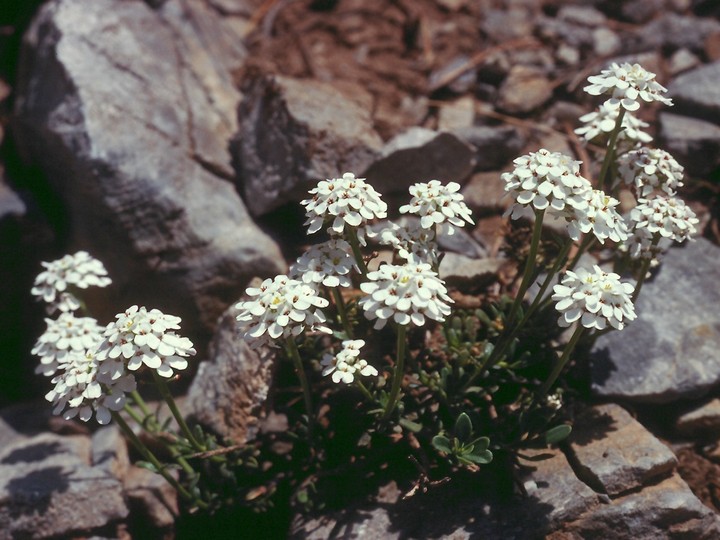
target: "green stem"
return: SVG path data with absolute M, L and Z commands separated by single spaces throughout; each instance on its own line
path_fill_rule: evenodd
M 185 499 L 196 504 L 199 508 L 206 509 L 208 505 L 203 501 L 198 499 L 189 492 L 171 475 L 167 471 L 165 467 L 149 449 L 145 446 L 118 412 L 112 410 L 111 415 L 120 428 L 133 445 L 148 462 L 152 464 L 168 483 Z
M 361 391 L 366 398 L 371 402 L 375 402 L 375 400 L 373 396 L 367 388 L 360 380 L 359 378 L 355 378 L 355 382 L 357 386 Z
M 658 232 L 653 237 L 649 251 L 651 256 L 643 260 L 637 281 L 631 300 L 634 304 L 640 293 L 640 291 L 645 281 L 654 257 L 652 254 L 653 250 L 659 243 L 661 236 Z
M 402 325 L 398 325 L 396 351 L 397 355 L 392 384 L 391 391 L 389 395 L 385 410 L 381 420 L 387 420 L 396 406 L 398 396 L 402 380 L 404 376 L 405 347 L 406 335 L 406 326 Z
M 172 414 L 185 437 L 196 451 L 201 452 L 208 450 L 205 446 L 199 443 L 193 434 L 179 410 L 167 384 L 155 370 L 151 370 L 161 395 L 167 404 Z
M 367 274 L 368 272 L 367 267 L 363 258 L 357 233 L 355 229 L 351 227 L 346 228 L 347 232 L 348 232 L 347 237 L 352 249 L 354 257 L 356 261 L 361 274 L 363 279 L 363 281 L 367 280 Z
M 555 366 L 552 372 L 548 378 L 537 393 L 537 397 L 541 398 L 545 396 L 550 388 L 555 382 L 570 358 L 570 355 L 584 331 L 585 329 L 582 325 L 578 325 L 570 340 L 566 346 L 560 359 Z
M 314 421 L 313 409 L 310 389 L 300 354 L 296 342 L 291 338 L 286 338 L 286 352 L 291 358 L 302 389 L 306 412 L 308 416 L 308 423 L 311 435 Z
M 602 165 L 598 180 L 598 189 L 605 190 L 605 179 L 614 156 L 616 143 L 618 136 L 622 128 L 622 124 L 625 113 L 625 109 L 621 107 L 614 127 L 609 138 L 605 156 Z
M 331 289 L 331 293 L 334 299 L 337 311 L 343 327 L 348 338 L 349 339 L 353 339 L 353 333 L 352 326 L 347 316 L 347 312 L 345 303 L 341 293 L 336 286 Z
M 533 271 L 536 263 L 536 259 L 542 231 L 542 225 L 544 214 L 544 210 L 535 210 L 535 216 L 536 216 L 529 254 L 526 262 L 522 280 L 519 289 L 512 305 L 507 320 L 506 329 L 514 323 L 514 319 L 528 289 L 532 280 Z

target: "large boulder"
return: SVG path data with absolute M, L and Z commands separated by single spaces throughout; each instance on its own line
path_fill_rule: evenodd
M 677 77 L 668 87 L 668 94 L 673 99 L 675 106 L 672 111 L 719 123 L 720 119 L 720 60 L 692 70 Z
M 666 255 L 661 266 L 652 279 L 645 284 L 636 304 L 638 318 L 621 331 L 611 332 L 598 339 L 591 355 L 592 391 L 600 397 L 647 403 L 667 403 L 687 398 L 697 398 L 720 385 L 720 313 L 717 308 L 720 303 L 720 291 L 717 286 L 720 276 L 720 268 L 717 263 L 720 249 L 707 240 L 700 238 L 680 248 L 673 248 Z
M 17 90 L 15 136 L 24 159 L 41 167 L 49 183 L 65 203 L 71 226 L 70 244 L 86 249 L 106 264 L 123 299 L 101 315 L 110 316 L 134 302 L 146 303 L 184 317 L 184 332 L 208 336 L 221 313 L 254 275 L 272 275 L 285 269 L 279 249 L 251 220 L 233 184 L 233 170 L 227 145 L 237 128 L 235 114 L 240 95 L 234 87 L 230 71 L 240 66 L 244 53 L 237 36 L 200 0 L 170 0 L 154 11 L 143 1 L 81 0 L 53 0 L 42 7 L 24 38 Z

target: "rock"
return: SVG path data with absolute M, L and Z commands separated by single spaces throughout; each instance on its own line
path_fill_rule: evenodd
M 232 305 L 222 317 L 218 325 L 218 329 L 209 346 L 208 360 L 200 364 L 198 372 L 189 389 L 187 397 L 187 407 L 190 418 L 234 444 L 241 444 L 253 438 L 257 432 L 257 415 L 267 396 L 275 362 L 275 351 L 268 349 L 251 350 L 242 338 L 235 316 L 240 312 Z
M 679 399 L 700 397 L 720 384 L 720 358 L 717 353 L 720 348 L 720 314 L 716 308 L 720 303 L 720 292 L 716 285 L 720 279 L 720 268 L 717 264 L 720 248 L 701 237 L 683 247 L 670 249 L 654 277 L 645 284 L 636 304 L 638 318 L 621 331 L 611 332 L 598 339 L 591 355 L 592 390 L 598 396 L 648 403 L 669 403 Z
M 695 408 L 680 415 L 675 422 L 675 428 L 678 434 L 685 437 L 696 438 L 702 435 L 708 434 L 712 435 L 720 431 L 720 398 L 715 398 L 699 407 Z
M 670 48 L 674 49 L 685 48 L 695 52 L 703 52 L 705 39 L 712 34 L 720 31 L 720 22 L 708 17 L 697 17 L 689 15 L 681 15 L 670 12 L 666 12 L 645 25 L 641 26 L 632 39 L 637 41 L 636 46 L 628 45 L 633 50 L 648 50 L 664 48 Z
M 149 529 L 161 530 L 172 528 L 179 513 L 177 494 L 172 486 L 160 475 L 143 468 L 131 466 L 124 478 L 124 487 L 132 513 L 131 518 L 141 524 L 142 530 L 149 533 Z
M 512 202 L 511 198 L 506 196 L 505 185 L 507 184 L 501 179 L 502 171 L 475 173 L 468 182 L 463 187 L 461 191 L 464 197 L 466 203 L 474 213 L 485 213 L 492 211 L 504 210 L 508 208 Z
M 605 25 L 607 21 L 607 17 L 600 11 L 591 6 L 573 5 L 562 5 L 558 11 L 556 17 L 561 20 L 565 21 L 572 24 L 580 25 L 590 27 L 597 27 Z
M 517 156 L 526 142 L 526 137 L 517 129 L 511 126 L 500 126 L 496 127 L 482 126 L 472 126 L 460 129 L 455 129 L 452 133 L 475 148 L 475 171 L 482 171 L 493 170 L 502 167 Z
M 437 69 L 431 72 L 428 78 L 428 87 L 432 90 L 438 90 L 447 86 L 453 93 L 462 94 L 469 92 L 472 88 L 476 81 L 476 71 L 470 68 L 454 78 L 447 84 L 444 83 L 445 77 L 464 67 L 470 62 L 470 58 L 466 55 L 459 55 L 449 61 Z
M 660 145 L 673 155 L 685 168 L 688 175 L 703 177 L 711 173 L 720 165 L 720 126 L 706 121 L 665 112 L 660 112 L 659 116 L 660 130 L 659 137 Z
M 369 166 L 380 153 L 382 142 L 378 134 L 373 130 L 371 117 L 372 97 L 362 89 L 307 79 L 297 79 L 276 75 L 263 75 L 252 69 L 245 77 L 243 88 L 245 95 L 239 110 L 240 131 L 231 144 L 237 163 L 240 187 L 251 213 L 256 216 L 264 214 L 289 201 L 298 200 L 307 197 L 307 190 L 316 185 L 319 180 L 338 177 L 347 172 L 358 174 Z
M 24 39 L 16 102 L 16 139 L 25 160 L 43 168 L 51 185 L 63 198 L 73 233 L 72 243 L 86 249 L 106 264 L 115 283 L 108 293 L 122 291 L 123 305 L 107 305 L 95 315 L 106 319 L 136 301 L 183 317 L 183 333 L 207 337 L 229 302 L 238 296 L 251 276 L 273 274 L 285 270 L 279 248 L 253 224 L 231 181 L 234 172 L 226 145 L 236 131 L 235 108 L 239 97 L 229 72 L 242 61 L 242 49 L 203 2 L 170 0 L 154 11 L 141 1 L 115 2 L 108 0 L 54 0 L 42 6 Z
M 125 518 L 128 513 L 119 481 L 101 469 L 90 467 L 87 462 L 90 444 L 86 437 L 62 437 L 48 433 L 19 441 L 0 450 L 0 540 L 22 538 L 71 538 L 80 536 L 95 529 L 100 529 Z
M 600 56 L 609 56 L 618 53 L 622 47 L 622 43 L 618 34 L 608 28 L 602 27 L 601 28 L 597 28 L 592 32 L 593 42 L 593 49 L 596 54 Z
M 543 73 L 531 67 L 520 65 L 515 65 L 511 69 L 507 77 L 503 82 L 499 92 L 499 98 L 496 106 L 501 110 L 510 114 L 522 114 L 531 112 L 541 106 L 552 97 L 553 89 L 552 84 Z
M 475 100 L 470 96 L 466 96 L 447 103 L 440 106 L 438 118 L 438 129 L 442 131 L 451 131 L 457 129 L 469 128 L 473 125 L 475 114 Z
M 501 43 L 509 40 L 526 37 L 533 34 L 533 20 L 532 15 L 528 10 L 517 7 L 506 9 L 487 9 L 483 10 L 484 18 L 480 26 L 481 30 L 487 35 L 489 39 L 497 43 Z
M 573 47 L 563 43 L 561 43 L 558 47 L 555 52 L 555 56 L 559 62 L 570 66 L 574 66 L 578 64 L 581 59 L 581 55 L 579 50 L 577 47 Z
M 523 479 L 528 490 L 528 497 L 517 497 L 510 500 L 500 500 L 492 490 L 479 485 L 477 478 L 459 479 L 429 488 L 427 493 L 420 493 L 404 498 L 394 483 L 383 487 L 372 502 L 350 508 L 344 511 L 313 518 L 298 516 L 293 523 L 290 538 L 316 540 L 335 537 L 342 538 L 394 539 L 405 538 L 451 538 L 455 540 L 476 538 L 519 539 L 541 538 L 543 534 L 558 527 L 562 522 L 575 519 L 598 504 L 598 496 L 575 477 L 566 459 L 559 450 L 542 451 L 550 458 L 542 461 L 521 464 L 528 466 Z M 522 520 L 517 514 L 522 508 Z M 530 450 L 527 454 L 540 454 Z
M 474 259 L 455 253 L 446 253 L 439 267 L 439 276 L 449 285 L 467 284 L 470 283 L 476 284 L 484 277 L 491 277 L 496 275 L 498 271 L 505 263 L 504 259 L 489 258 Z
M 674 52 L 668 62 L 668 71 L 671 76 L 675 76 L 681 73 L 700 66 L 702 62 L 698 57 L 686 48 L 681 48 Z
M 406 194 L 409 187 L 416 183 L 437 179 L 444 183 L 454 181 L 462 184 L 473 170 L 475 149 L 454 134 L 417 127 L 413 127 L 390 140 L 382 150 L 382 157 L 376 161 L 362 174 L 382 195 L 399 194 Z
M 720 32 L 715 32 L 707 37 L 705 41 L 704 48 L 706 56 L 709 62 L 714 62 L 720 60 Z
M 642 491 L 619 498 L 609 505 L 602 505 L 581 519 L 564 527 L 568 534 L 577 534 L 581 539 L 594 538 L 600 539 L 623 538 L 632 538 L 638 540 L 651 540 L 685 538 L 696 540 L 710 540 L 720 537 L 720 517 L 704 505 L 690 490 L 686 483 L 677 474 L 659 483 L 646 487 Z
M 675 105 L 673 112 L 686 114 L 706 120 L 720 123 L 720 60 L 685 73 L 677 77 L 668 86 L 668 94 L 673 100 Z
M 570 439 L 570 448 L 576 462 L 576 470 L 581 478 L 596 490 L 614 497 L 648 484 L 663 476 L 670 475 L 678 462 L 672 451 L 657 439 L 621 407 L 613 404 L 593 406 L 575 419 L 573 432 Z
M 665 0 L 631 0 L 623 3 L 621 9 L 622 15 L 631 22 L 638 24 L 643 24 L 648 22 L 658 13 L 662 13 L 665 8 Z
M 116 478 L 123 479 L 130 467 L 130 463 L 127 445 L 124 438 L 119 429 L 116 425 L 109 425 L 98 430 L 92 435 L 91 442 L 91 458 L 92 464 L 95 468 L 99 468 L 109 473 Z
M 404 93 L 400 95 L 389 93 L 377 100 L 373 112 L 373 119 L 376 130 L 384 140 L 388 140 L 404 130 L 422 123 L 428 115 L 429 107 L 429 100 L 425 95 L 413 96 Z
M 27 210 L 26 205 L 20 197 L 7 183 L 5 179 L 3 164 L 0 164 L 0 221 L 10 217 L 21 217 L 25 215 Z

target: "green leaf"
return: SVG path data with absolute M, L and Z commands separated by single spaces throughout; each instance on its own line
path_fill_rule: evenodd
M 341 331 L 335 330 L 334 332 L 333 330 L 333 335 L 336 339 L 342 341 L 350 339 L 345 331 Z
M 419 433 L 422 429 L 422 425 L 411 421 L 406 418 L 400 418 L 399 423 L 402 427 L 409 431 L 413 433 Z
M 442 435 L 436 435 L 431 442 L 432 446 L 437 450 L 451 455 L 452 451 L 449 439 Z
M 159 471 L 156 466 L 151 463 L 147 461 L 136 461 L 135 464 L 138 467 L 146 469 L 157 474 Z
M 570 434 L 572 430 L 571 426 L 567 424 L 562 424 L 552 428 L 545 433 L 545 442 L 549 445 L 556 444 L 562 441 L 567 438 Z
M 454 434 L 461 442 L 465 442 L 469 441 L 472 434 L 472 423 L 468 415 L 463 412 L 458 417 L 455 424 L 454 429 Z
M 475 452 L 464 454 L 462 457 L 466 460 L 470 461 L 476 464 L 489 464 L 493 459 L 493 455 L 491 451 L 487 450 L 483 450 L 479 452 Z
M 490 439 L 487 437 L 480 437 L 474 441 L 473 445 L 474 449 L 472 453 L 477 454 L 485 450 L 489 447 Z

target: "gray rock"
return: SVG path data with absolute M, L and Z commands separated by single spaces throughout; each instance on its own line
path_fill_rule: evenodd
M 452 131 L 455 135 L 475 148 L 475 171 L 488 171 L 502 167 L 519 155 L 526 142 L 526 137 L 517 129 L 511 126 L 500 126 L 496 127 L 482 126 L 472 126 Z
M 475 212 L 485 213 L 490 210 L 494 211 L 507 209 L 512 202 L 511 198 L 506 196 L 505 185 L 507 184 L 502 179 L 502 171 L 493 171 L 474 174 L 468 182 L 463 187 L 461 192 L 467 205 Z
M 480 278 L 484 276 L 494 276 L 505 263 L 504 259 L 490 258 L 471 258 L 455 253 L 446 253 L 439 267 L 439 274 L 440 278 L 450 285 L 464 284 L 469 283 L 478 283 Z
M 132 519 L 142 525 L 142 530 L 149 533 L 152 527 L 156 532 L 172 528 L 179 514 L 177 494 L 173 487 L 160 475 L 143 468 L 131 466 L 124 478 L 123 486 L 132 510 Z M 163 537 L 159 533 L 157 537 Z
M 62 437 L 51 434 L 42 434 L 4 447 L 0 452 L 0 539 L 7 540 L 21 538 L 70 538 L 108 525 L 125 518 L 128 514 L 120 482 L 103 469 L 90 467 L 87 461 L 90 445 L 87 437 Z
M 644 285 L 636 306 L 638 318 L 621 331 L 611 332 L 598 339 L 591 356 L 592 391 L 598 396 L 620 398 L 629 401 L 651 403 L 668 403 L 679 399 L 700 397 L 720 384 L 720 312 L 716 309 L 720 302 L 720 289 L 716 286 L 720 279 L 720 268 L 717 264 L 720 248 L 701 237 L 683 247 L 670 249 L 654 277 Z
M 677 464 L 677 459 L 671 450 L 657 439 L 619 405 L 609 404 L 596 406 L 587 410 L 575 420 L 570 447 L 577 464 L 576 470 L 582 479 L 597 490 L 606 493 L 612 497 L 636 489 L 672 472 Z
M 689 539 L 698 540 L 711 540 L 720 537 L 720 517 L 704 505 L 691 491 L 685 482 L 677 474 L 659 483 L 648 487 L 638 493 L 634 493 L 613 501 L 613 504 L 601 506 L 581 519 L 564 527 L 568 534 L 576 534 L 583 539 L 611 539 L 631 538 L 637 540 Z
M 646 23 L 658 13 L 662 13 L 665 8 L 666 0 L 631 0 L 629 1 L 623 2 L 621 9 L 622 15 L 631 22 L 638 24 Z
M 542 105 L 552 97 L 553 89 L 552 84 L 543 73 L 531 67 L 520 65 L 514 65 L 501 86 L 496 106 L 506 113 L 515 114 L 529 113 Z
M 453 73 L 458 69 L 467 65 L 471 58 L 466 55 L 459 55 L 432 72 L 430 74 L 428 78 L 428 87 L 434 91 L 444 87 L 445 77 Z M 476 71 L 470 68 L 451 80 L 447 85 L 450 90 L 458 94 L 463 94 L 469 92 L 472 88 L 476 81 Z
M 245 95 L 239 110 L 240 132 L 231 145 L 237 162 L 241 190 L 252 215 L 261 215 L 289 201 L 305 198 L 309 189 L 322 179 L 338 177 L 347 172 L 358 174 L 369 166 L 380 153 L 382 142 L 378 134 L 373 130 L 371 117 L 372 97 L 362 89 L 337 85 L 319 81 L 295 79 L 277 75 L 263 75 L 251 69 L 242 85 Z
M 473 170 L 475 149 L 452 133 L 435 131 L 418 127 L 414 127 L 398 135 L 389 141 L 382 150 L 382 157 L 376 161 L 362 174 L 383 195 L 406 193 L 408 188 L 415 183 L 437 179 L 444 183 L 452 181 L 463 183 Z
M 702 435 L 711 435 L 720 431 L 720 399 L 716 398 L 698 407 L 694 408 L 680 415 L 675 422 L 675 428 L 678 434 L 687 437 L 697 438 Z
M 533 33 L 533 16 L 528 10 L 521 7 L 516 7 L 507 9 L 487 9 L 483 10 L 484 18 L 480 26 L 481 30 L 493 41 L 498 43 L 513 39 L 525 37 Z
M 659 114 L 660 130 L 659 136 L 660 146 L 672 154 L 685 168 L 688 174 L 695 176 L 705 176 L 720 166 L 720 126 L 706 121 L 684 116 L 663 112 Z
M 668 71 L 671 76 L 676 76 L 681 73 L 700 66 L 702 62 L 697 56 L 687 49 L 681 48 L 674 52 L 668 62 Z
M 607 18 L 603 13 L 591 6 L 571 5 L 563 5 L 558 11 L 557 18 L 573 24 L 577 24 L 589 27 L 595 27 L 602 26 L 607 22 Z
M 673 100 L 675 104 L 673 112 L 680 113 L 720 123 L 720 60 L 685 73 L 677 77 L 668 86 L 668 94 Z
M 631 50 L 647 50 L 668 47 L 675 49 L 686 48 L 693 51 L 700 52 L 704 50 L 705 39 L 710 35 L 720 31 L 720 22 L 708 17 L 697 17 L 690 15 L 681 15 L 667 11 L 659 17 L 642 26 L 631 39 L 635 44 L 627 43 Z
M 473 125 L 475 116 L 475 99 L 471 96 L 465 96 L 452 101 L 442 104 L 439 109 L 438 116 L 438 129 L 442 131 L 450 131 L 458 129 L 470 128 Z
M 93 466 L 108 472 L 116 478 L 123 479 L 126 474 L 130 464 L 127 445 L 124 438 L 119 429 L 116 425 L 110 425 L 100 429 L 93 434 L 91 440 L 91 458 Z
M 209 346 L 208 361 L 201 363 L 198 372 L 189 389 L 186 402 L 187 409 L 191 418 L 234 444 L 241 444 L 253 438 L 257 432 L 257 416 L 267 397 L 275 361 L 275 351 L 267 349 L 251 350 L 242 338 L 236 318 L 239 311 L 232 305 L 222 317 L 218 325 L 218 329 Z
M 26 205 L 20 197 L 6 182 L 4 171 L 4 167 L 0 163 L 0 221 L 8 217 L 20 217 L 25 215 L 27 210 Z
M 622 47 L 621 37 L 616 33 L 608 28 L 600 27 L 592 31 L 593 41 L 593 49 L 595 53 L 600 56 L 607 56 L 618 53 Z
M 16 104 L 18 146 L 26 160 L 41 167 L 66 205 L 74 242 L 105 262 L 114 281 L 114 291 L 123 291 L 123 306 L 105 305 L 105 312 L 95 311 L 98 317 L 107 318 L 134 301 L 167 310 L 184 318 L 183 332 L 208 336 L 220 315 L 252 276 L 272 274 L 285 269 L 278 247 L 253 224 L 231 181 L 233 173 L 227 142 L 236 131 L 235 108 L 239 97 L 229 71 L 240 64 L 244 52 L 214 14 L 196 0 L 170 0 L 155 12 L 140 1 L 115 2 L 110 0 L 54 0 L 43 5 L 25 37 Z

